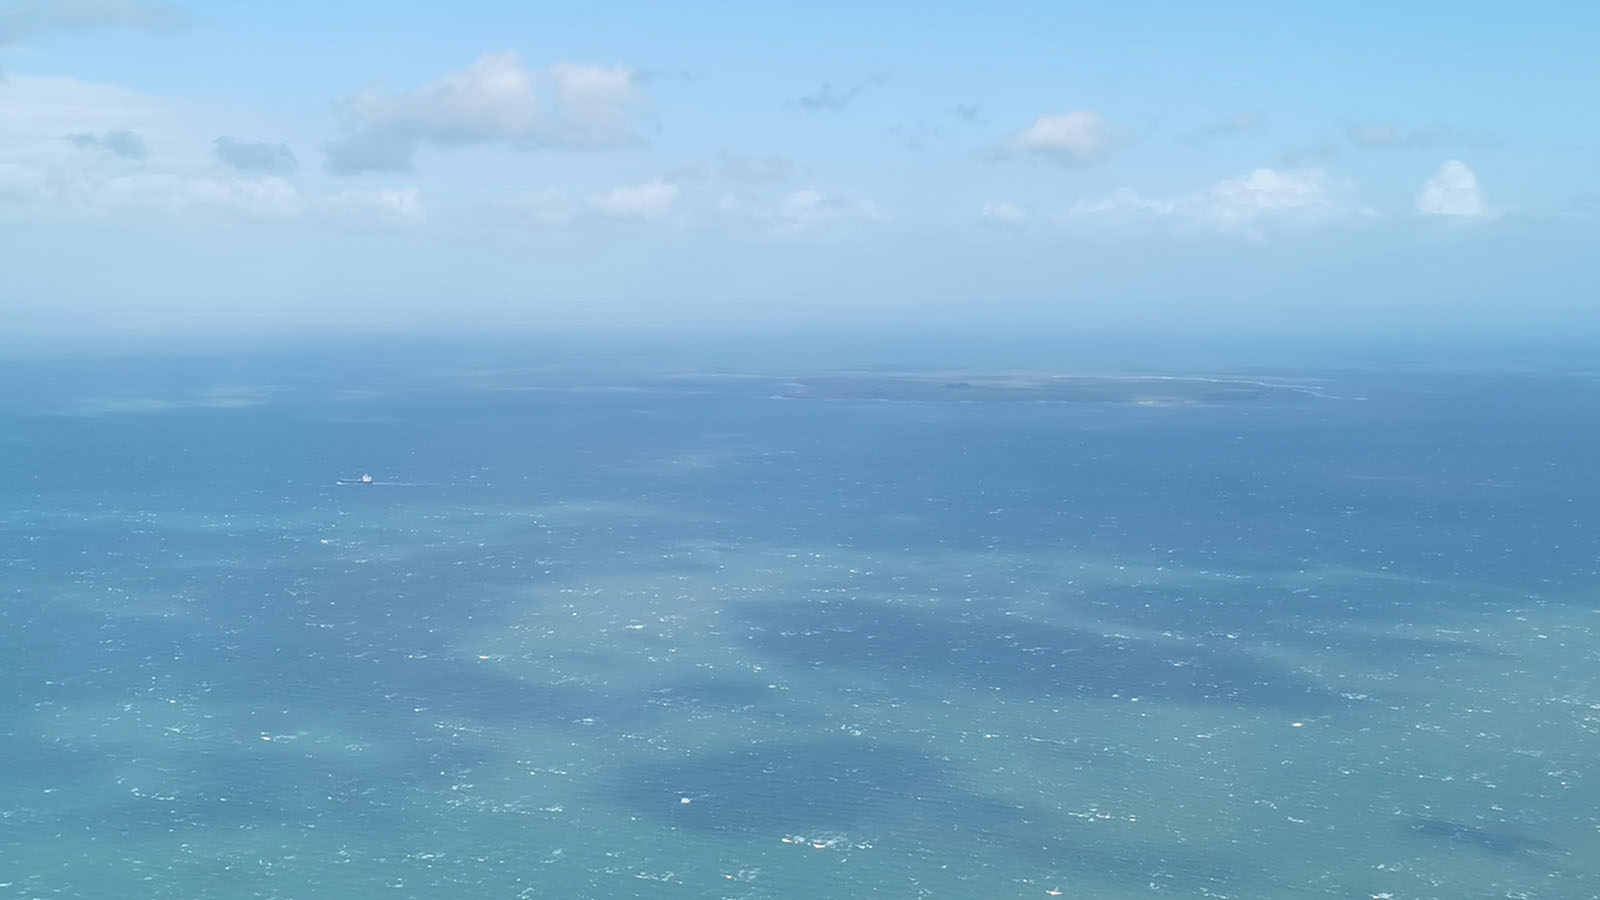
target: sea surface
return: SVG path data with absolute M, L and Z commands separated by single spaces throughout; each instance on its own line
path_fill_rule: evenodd
M 693 355 L 323 344 L 311 347 L 13 354 L 0 371 L 0 898 L 1149 898 L 1405 900 L 1590 900 L 1600 885 L 1600 377 L 1570 367 L 1405 365 L 1389 361 L 1231 366 L 1228 360 L 1030 358 L 1027 371 L 1147 373 L 1259 380 L 1275 390 L 1226 402 L 954 402 L 794 397 L 794 378 L 870 365 L 870 352 L 801 364 L 753 353 L 724 366 Z

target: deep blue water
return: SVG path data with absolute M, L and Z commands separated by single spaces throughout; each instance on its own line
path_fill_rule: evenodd
M 1568 366 L 1254 365 L 1245 374 L 1314 389 L 1225 405 L 856 402 L 782 399 L 794 362 L 632 358 L 327 344 L 306 349 L 177 355 L 39 355 L 0 362 L 0 738 L 0 897 L 900 897 L 1587 898 L 1600 894 L 1599 480 L 1593 478 L 1600 382 Z M 1167 358 L 1153 370 L 1244 372 Z M 337 484 L 368 471 L 375 486 Z

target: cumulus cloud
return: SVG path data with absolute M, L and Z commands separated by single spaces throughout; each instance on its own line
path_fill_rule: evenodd
M 74 31 L 105 27 L 123 27 L 150 30 L 173 30 L 186 26 L 189 21 L 188 13 L 180 6 L 158 3 L 143 3 L 132 0 L 21 0 L 0 7 L 0 47 L 18 44 L 35 35 L 55 31 Z
M 411 169 L 417 149 L 424 144 L 438 146 L 498 143 L 522 149 L 538 147 L 577 150 L 614 148 L 638 142 L 629 119 L 638 104 L 634 73 L 629 69 L 562 63 L 539 75 L 525 68 L 515 52 L 486 53 L 466 69 L 449 75 L 438 83 L 409 93 L 393 94 L 366 90 L 343 104 L 352 132 L 328 146 L 327 168 L 342 175 L 373 171 L 403 171 Z
M 144 140 L 138 133 L 128 130 L 110 130 L 101 134 L 85 133 L 76 133 L 67 135 L 66 140 L 81 149 L 102 152 L 127 159 L 140 160 L 145 158 L 148 152 Z
M 850 224 L 888 219 L 887 214 L 871 199 L 842 197 L 807 188 L 788 192 L 779 196 L 751 197 L 729 193 L 718 199 L 716 209 L 730 223 L 740 227 L 740 234 L 794 236 L 829 233 Z
M 679 187 L 675 184 L 658 180 L 634 186 L 618 186 L 590 198 L 589 207 L 598 215 L 609 218 L 651 221 L 662 219 L 672 212 L 679 195 Z
M 391 95 L 372 90 L 361 93 L 347 103 L 347 112 L 362 125 L 373 130 L 386 129 L 410 134 L 416 138 L 448 143 L 484 140 L 515 140 L 531 135 L 541 120 L 540 104 L 533 74 L 525 69 L 516 53 L 486 53 L 465 70 L 450 74 L 435 85 L 405 94 Z
M 0 203 L 15 208 L 30 208 L 34 214 L 55 217 L 91 216 L 118 213 L 180 215 L 220 215 L 255 220 L 283 220 L 298 217 L 304 208 L 299 190 L 281 178 L 218 178 L 188 176 L 166 172 L 145 172 L 107 177 L 91 172 L 44 171 L 30 166 L 9 163 L 0 165 Z
M 1290 217 L 1303 222 L 1326 220 L 1338 212 L 1340 204 L 1327 176 L 1320 170 L 1284 171 L 1262 168 L 1243 175 L 1221 181 L 1212 187 L 1205 197 L 1204 212 L 1207 218 L 1224 227 L 1233 227 L 1262 219 Z
M 1416 206 L 1418 214 L 1445 217 L 1459 221 L 1482 221 L 1495 217 L 1499 212 L 1488 204 L 1474 172 L 1459 160 L 1446 161 L 1437 174 L 1425 182 L 1417 197 Z
M 608 148 L 635 142 L 628 117 L 636 105 L 636 83 L 633 71 L 625 68 L 561 63 L 550 69 L 550 77 L 555 87 L 558 115 L 547 123 L 547 132 L 542 139 L 552 145 L 572 149 Z
M 17 163 L 0 163 L 0 211 L 33 219 L 79 220 L 112 217 L 147 222 L 156 217 L 193 221 L 236 220 L 266 222 L 333 220 L 369 224 L 420 224 L 425 218 L 420 196 L 414 188 L 343 192 L 329 196 L 306 195 L 300 188 L 282 177 L 217 177 L 169 172 L 143 172 L 110 176 L 98 169 L 48 170 Z
M 224 135 L 213 142 L 213 153 L 217 159 L 239 171 L 283 175 L 293 172 L 299 166 L 296 157 L 286 144 L 279 143 L 239 141 Z
M 980 218 L 986 223 L 999 227 L 1016 228 L 1026 223 L 1029 217 L 1025 210 L 1013 203 L 1001 201 L 991 201 L 983 204 L 979 211 Z
M 323 207 L 339 218 L 353 222 L 411 226 L 422 224 L 426 219 L 426 210 L 419 190 L 414 187 L 365 190 L 349 189 L 332 194 L 323 200 Z
M 1100 199 L 1079 201 L 1068 211 L 1068 218 L 1131 222 L 1139 220 L 1164 219 L 1220 231 L 1259 235 L 1268 227 L 1307 227 L 1371 213 L 1349 199 L 1349 189 L 1317 169 L 1286 171 L 1263 168 L 1218 182 L 1206 190 L 1169 198 L 1150 198 L 1125 189 Z
M 668 219 L 677 208 L 682 190 L 677 184 L 662 178 L 635 185 L 620 185 L 607 190 L 583 196 L 552 188 L 501 201 L 495 204 L 501 213 L 520 223 L 542 228 L 563 228 L 586 222 L 614 221 L 656 222 Z
M 828 223 L 850 220 L 873 220 L 886 218 L 883 212 L 873 201 L 865 199 L 850 200 L 829 196 L 812 189 L 790 192 L 781 201 L 773 219 L 782 227 L 788 229 L 808 229 Z
M 1098 113 L 1090 110 L 1075 110 L 1067 113 L 1041 116 L 1031 125 L 1005 142 L 1002 148 L 1004 154 L 1014 156 L 1034 156 L 1064 166 L 1083 166 L 1098 162 L 1114 150 L 1121 139 L 1121 131 Z
M 1188 220 L 1210 220 L 1205 213 L 1204 194 L 1192 194 L 1177 198 L 1151 198 L 1124 187 L 1104 197 L 1078 200 L 1067 211 L 1068 219 L 1093 219 L 1122 224 L 1153 218 L 1170 218 Z
M 190 211 L 210 211 L 226 213 L 252 219 L 283 220 L 297 217 L 302 212 L 302 201 L 298 190 L 282 178 L 244 179 L 219 179 L 188 177 L 166 173 L 145 173 L 110 179 L 95 187 L 91 200 L 96 204 L 109 208 L 124 208 L 182 213 Z
M 664 180 L 676 183 L 703 182 L 714 179 L 734 184 L 757 186 L 782 184 L 806 176 L 806 170 L 789 157 L 778 155 L 745 155 L 724 153 L 715 158 L 694 161 L 667 169 Z
M 840 111 L 848 106 L 866 91 L 887 81 L 889 77 L 887 73 L 874 73 L 865 80 L 840 89 L 835 89 L 831 82 L 823 82 L 817 89 L 794 100 L 793 104 L 806 111 Z

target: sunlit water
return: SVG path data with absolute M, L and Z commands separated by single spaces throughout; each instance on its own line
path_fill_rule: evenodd
M 322 354 L 246 364 L 146 360 L 7 363 L 0 474 L 0 897 L 163 898 L 868 897 L 1591 898 L 1600 892 L 1600 676 L 1598 385 L 1582 377 L 1270 372 L 1318 390 L 1219 406 L 784 400 L 785 377 L 585 374 L 534 367 L 473 367 Z M 373 486 L 337 484 L 369 471 Z

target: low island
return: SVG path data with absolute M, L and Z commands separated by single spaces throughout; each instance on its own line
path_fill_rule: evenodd
M 788 396 L 797 399 L 865 400 L 933 402 L 1018 402 L 1113 403 L 1156 405 L 1238 402 L 1291 394 L 1312 395 L 1316 393 L 1304 386 L 1238 379 L 1184 376 L 1065 375 L 1035 374 L 992 375 L 936 373 L 843 373 L 795 378 Z

